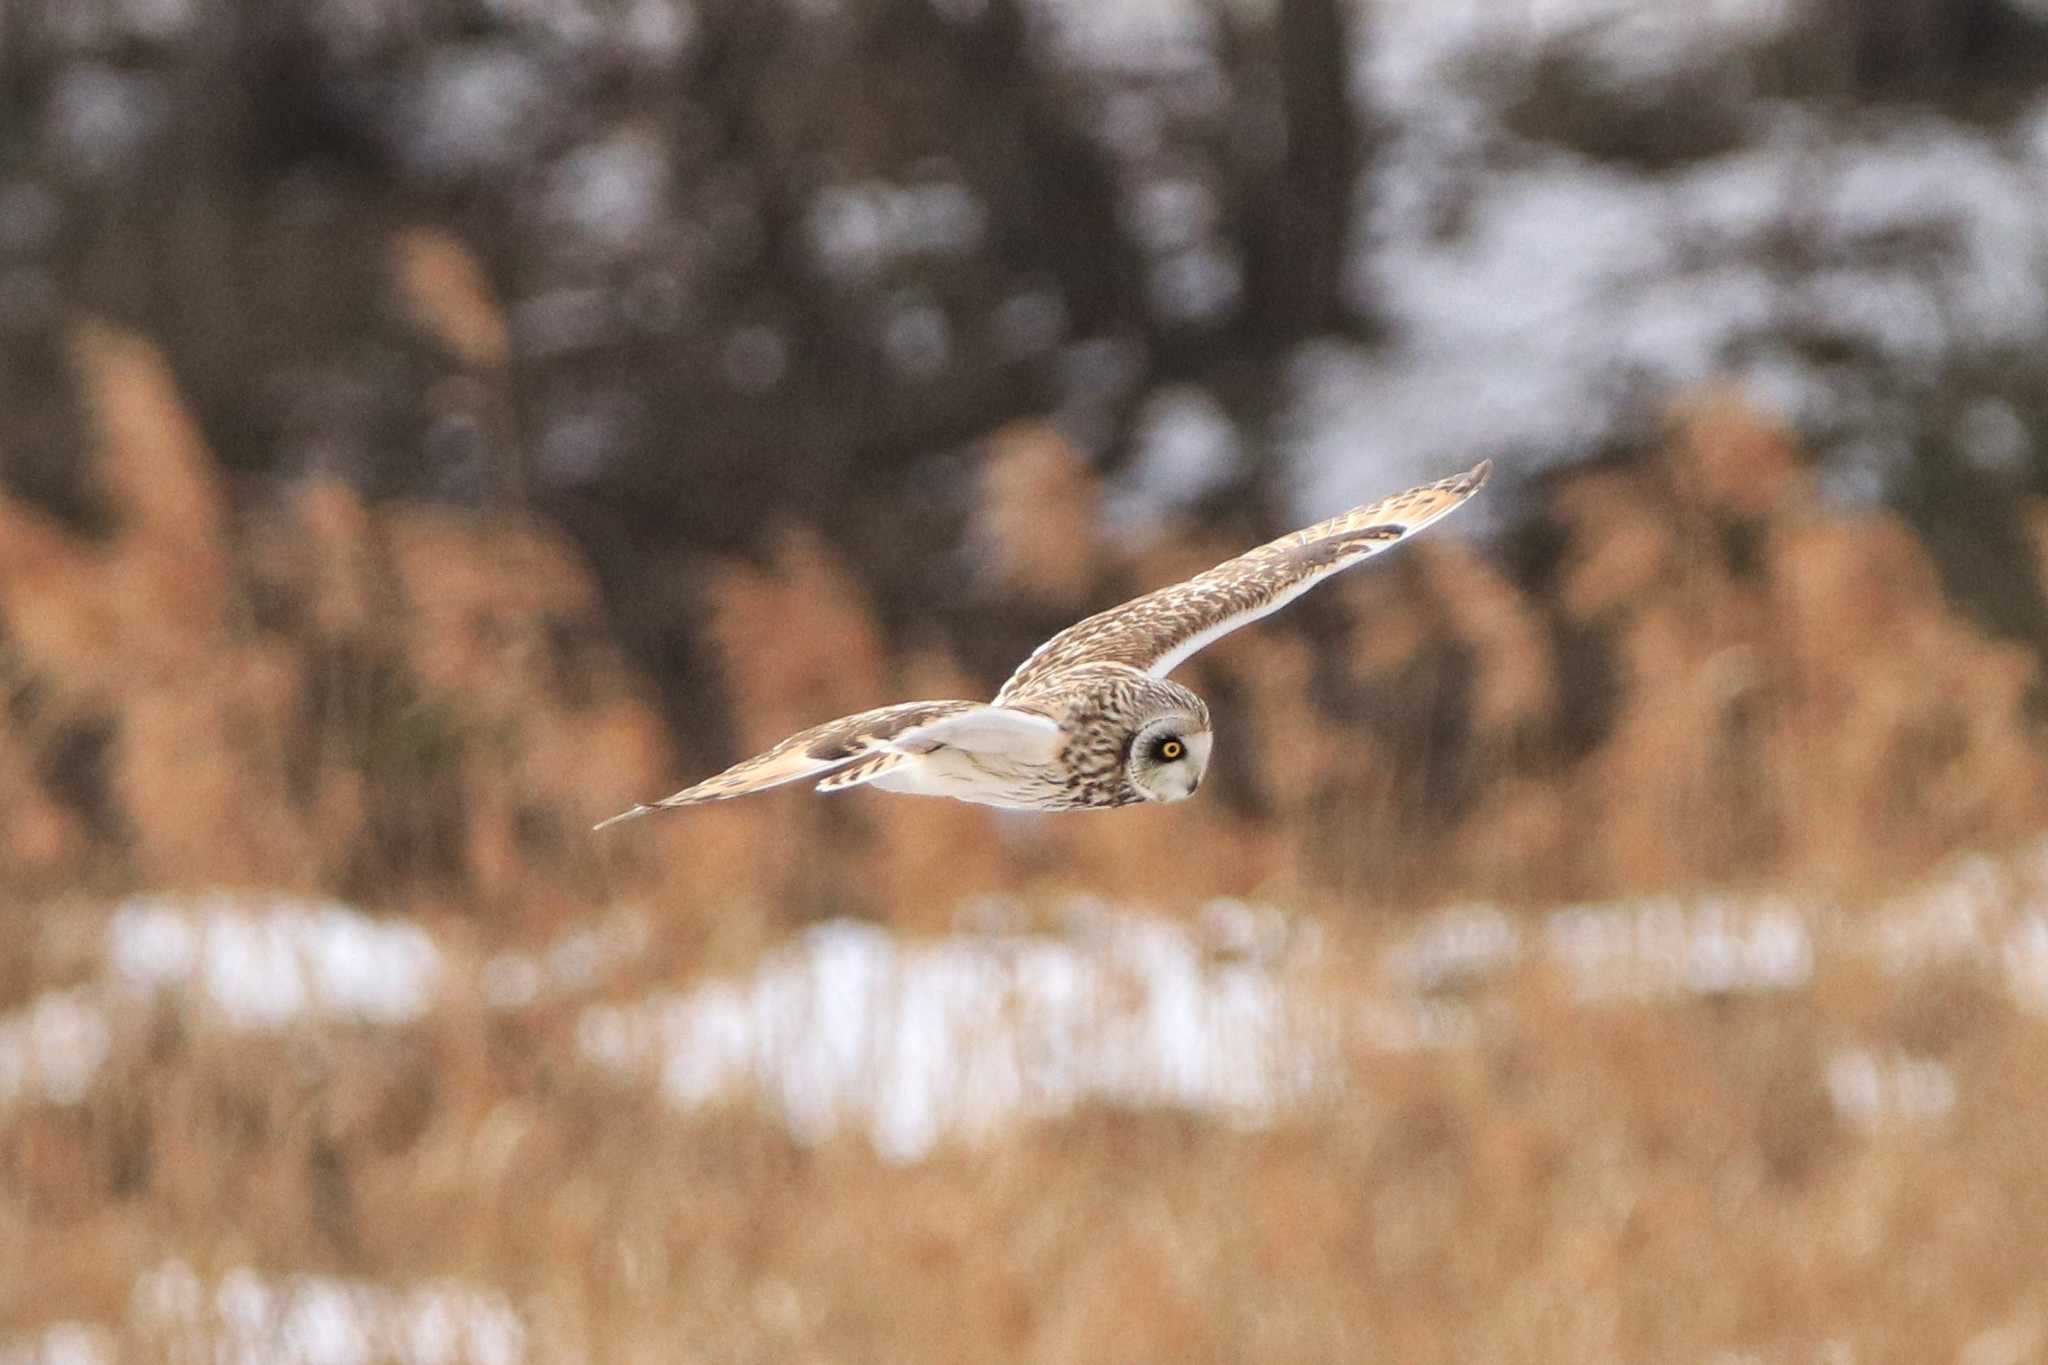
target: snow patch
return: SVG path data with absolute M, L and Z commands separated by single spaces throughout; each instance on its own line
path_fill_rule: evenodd
M 1136 1106 L 1180 1106 L 1257 1124 L 1328 1082 L 1334 1037 L 1330 1019 L 1294 987 L 1295 965 L 1253 954 L 1206 952 L 1197 935 L 1170 921 L 1107 913 L 1093 917 L 1078 939 L 1009 933 L 904 944 L 874 926 L 843 921 L 820 925 L 765 960 L 751 977 L 586 1011 L 578 1025 L 582 1051 L 592 1061 L 615 1070 L 654 1066 L 666 1097 L 682 1107 L 701 1105 L 752 1087 L 772 1104 L 802 1141 L 819 1141 L 844 1127 L 862 1127 L 886 1159 L 915 1161 L 948 1137 L 983 1137 L 1016 1120 L 1064 1113 L 1089 1100 Z
M 1790 102 L 1745 105 L 1753 136 L 1729 154 L 1654 170 L 1599 162 L 1511 130 L 1502 94 L 1534 55 L 1564 45 L 1606 82 L 1656 83 L 1781 32 L 1793 7 L 1756 0 L 1651 8 L 1603 0 L 1564 0 L 1535 6 L 1379 0 L 1361 54 L 1360 81 L 1390 131 L 1367 176 L 1351 285 L 1357 306 L 1388 321 L 1390 337 L 1372 349 L 1326 343 L 1306 348 L 1293 375 L 1288 444 L 1296 456 L 1295 515 L 1305 522 L 1391 485 L 1433 477 L 1489 453 L 1539 465 L 1569 460 L 1642 431 L 1666 395 L 1725 380 L 1812 437 L 1847 468 L 1829 493 L 1870 499 L 1911 455 L 1869 381 L 1932 382 L 1955 355 L 2020 353 L 2048 342 L 2048 231 L 2037 211 L 2048 158 L 2048 102 L 2012 136 L 1913 111 L 1837 119 Z M 2013 423 L 1993 409 L 1966 407 L 1957 442 L 2001 469 L 2014 459 Z M 1829 343 L 1803 354 L 1801 336 Z
M 1671 898 L 1643 902 L 1575 907 L 1546 916 L 1543 938 L 1553 960 L 1567 971 L 1582 999 L 1786 992 L 1805 988 L 1813 974 L 1814 948 L 1806 916 L 1792 904 L 1769 901 L 1750 903 L 1713 899 L 1687 904 Z
M 63 1106 L 83 1100 L 110 1050 L 111 1036 L 105 1013 L 88 990 L 45 992 L 24 1010 L 0 1017 L 0 1106 L 28 1096 Z
M 374 918 L 337 903 L 253 903 L 227 895 L 187 902 L 157 897 L 136 898 L 123 904 L 109 923 L 106 956 L 119 983 L 147 992 L 178 990 L 195 995 L 238 1028 L 275 1028 L 309 1016 L 392 1025 L 416 1019 L 432 1005 L 442 975 L 441 955 L 426 931 L 412 922 Z
M 210 1286 L 186 1261 L 171 1259 L 137 1277 L 131 1292 L 125 1332 L 108 1325 L 62 1322 L 0 1340 L 0 1365 L 109 1365 L 125 1357 L 118 1342 L 138 1335 L 165 1358 L 239 1365 L 519 1365 L 529 1357 L 524 1319 L 503 1294 L 450 1279 L 400 1287 L 319 1274 L 267 1273 L 243 1267 L 229 1270 Z
M 1870 1129 L 1892 1121 L 1927 1123 L 1945 1119 L 1955 1107 L 1957 1095 L 1953 1072 L 1940 1061 L 1889 1050 L 1849 1047 L 1833 1053 L 1825 1066 L 1825 1088 L 1838 1115 L 1856 1127 Z

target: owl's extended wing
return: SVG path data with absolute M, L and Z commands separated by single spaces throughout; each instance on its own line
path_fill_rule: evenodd
M 1467 501 L 1488 479 L 1492 463 L 1486 460 L 1468 472 L 1386 498 L 1277 539 L 1181 583 L 1155 591 L 1081 621 L 1041 645 L 1013 674 L 995 698 L 998 706 L 1055 673 L 1083 663 L 1121 663 L 1161 678 L 1211 641 L 1279 609 L 1319 581 L 1414 534 Z
M 866 782 L 905 761 L 943 746 L 982 752 L 999 752 L 1048 762 L 1062 738 L 1058 724 L 1044 715 L 969 701 L 930 701 L 898 704 L 831 721 L 799 732 L 771 749 L 657 802 L 638 805 L 593 827 L 599 829 L 657 811 L 736 797 L 819 776 L 819 791 L 839 790 Z

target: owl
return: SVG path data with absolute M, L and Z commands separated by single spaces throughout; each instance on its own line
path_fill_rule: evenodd
M 809 778 L 825 793 L 865 786 L 896 793 L 945 797 L 1002 808 L 1044 811 L 1095 810 L 1187 799 L 1200 788 L 1212 753 L 1211 718 L 1203 699 L 1166 676 L 1203 646 L 1282 607 L 1320 581 L 1420 531 L 1462 504 L 1486 483 L 1491 463 L 1367 505 L 1265 544 L 1189 579 L 1093 615 L 1045 641 L 1019 666 L 991 701 L 908 701 L 813 726 L 697 785 L 603 821 L 597 829 L 661 810 L 732 798 Z

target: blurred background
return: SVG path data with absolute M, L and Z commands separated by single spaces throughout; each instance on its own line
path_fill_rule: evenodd
M 2008 0 L 0 0 L 0 1363 L 1551 1361 L 2018 1365 L 2048 1358 L 2048 674 L 2048 5 Z M 1215 779 L 1189 804 L 1065 818 L 800 789 L 591 834 L 587 827 L 819 720 L 905 697 L 982 696 L 1060 625 L 1279 532 L 1488 457 L 1499 472 L 1466 512 L 1183 668 L 1217 717 Z

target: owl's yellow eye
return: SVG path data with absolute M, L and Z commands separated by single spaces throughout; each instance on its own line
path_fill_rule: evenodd
M 1185 751 L 1184 745 L 1178 739 L 1169 739 L 1162 744 L 1159 751 L 1162 758 L 1167 761 L 1176 761 L 1182 757 Z

